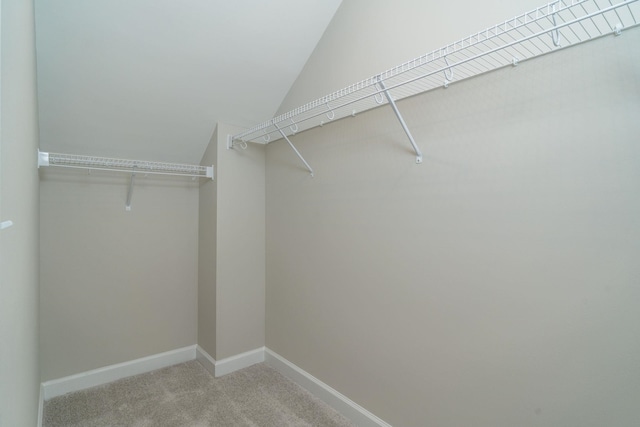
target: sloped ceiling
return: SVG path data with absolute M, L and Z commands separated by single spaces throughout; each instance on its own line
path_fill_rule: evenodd
M 36 31 L 41 151 L 175 162 L 199 163 L 217 121 L 246 127 L 268 119 L 273 116 L 313 50 L 340 4 L 340 0 L 64 0 L 36 0 Z

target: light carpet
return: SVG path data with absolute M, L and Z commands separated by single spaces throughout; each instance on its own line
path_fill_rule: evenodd
M 351 422 L 305 390 L 265 364 L 255 365 L 215 379 L 197 360 L 124 379 L 105 385 L 53 398 L 45 402 L 43 427 L 153 427 L 203 427 L 207 426 L 274 427 L 298 426 L 303 427 L 356 427 Z

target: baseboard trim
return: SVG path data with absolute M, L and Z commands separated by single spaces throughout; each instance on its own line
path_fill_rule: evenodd
M 198 345 L 196 349 L 196 360 L 200 362 L 200 363 L 211 375 L 215 377 L 215 368 L 216 362 L 214 358 L 200 346 Z
M 257 349 L 219 360 L 215 362 L 215 377 L 219 377 L 250 366 L 265 361 L 265 346 Z
M 219 377 L 264 361 L 265 348 L 263 347 L 217 361 L 207 352 L 203 348 L 198 345 L 196 351 L 196 358 L 214 377 Z
M 196 349 L 196 360 L 212 375 L 217 378 L 231 373 L 244 368 L 248 368 L 249 366 L 264 362 L 264 347 L 259 348 L 216 361 L 208 352 L 199 345 Z
M 190 346 L 154 355 L 89 371 L 42 383 L 43 397 L 43 401 L 65 394 L 109 383 L 124 378 L 144 373 L 196 359 L 196 345 Z
M 276 353 L 267 348 L 265 350 L 265 363 L 275 369 L 305 389 L 343 415 L 360 427 L 390 427 L 392 426 L 375 415 L 331 387 Z
M 109 383 L 117 380 L 196 359 L 216 378 L 261 362 L 266 363 L 326 403 L 360 427 L 390 427 L 392 426 L 331 387 L 276 353 L 265 347 L 260 348 L 217 361 L 197 344 L 179 349 L 97 369 L 42 383 L 40 389 L 38 412 L 38 427 L 42 427 L 44 402 L 54 397 Z
M 42 427 L 43 423 L 44 398 L 44 387 L 41 383 L 40 387 L 39 398 L 38 412 L 37 427 Z

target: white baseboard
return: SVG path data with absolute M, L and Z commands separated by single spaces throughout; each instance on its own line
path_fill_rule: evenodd
M 44 387 L 41 383 L 40 388 L 39 397 L 38 416 L 37 423 L 37 427 L 42 427 L 43 423 L 44 398 Z
M 250 366 L 259 363 L 264 362 L 265 358 L 265 347 L 257 349 L 219 360 L 215 362 L 215 377 L 219 377 Z
M 197 344 L 179 349 L 131 361 L 113 365 L 51 381 L 41 383 L 40 399 L 38 411 L 38 427 L 42 426 L 43 411 L 44 401 L 65 394 L 109 383 L 116 380 L 197 359 L 213 376 L 218 377 L 255 364 L 264 362 L 307 390 L 360 427 L 392 427 L 390 425 L 350 399 L 276 353 L 264 347 L 217 361 Z
M 265 363 L 278 371 L 305 389 L 343 415 L 360 427 L 392 427 L 387 423 L 334 389 L 313 376 L 276 353 L 266 348 L 265 351 Z
M 214 358 L 207 352 L 203 348 L 198 345 L 196 349 L 196 358 L 201 364 L 211 375 L 215 377 L 215 368 L 216 362 Z
M 43 399 L 45 401 L 57 396 L 105 384 L 117 380 L 131 376 L 140 374 L 196 359 L 196 345 L 186 347 L 138 359 L 131 361 L 113 365 L 58 379 L 49 381 L 42 383 Z
M 219 377 L 264 361 L 265 357 L 264 355 L 265 351 L 265 347 L 243 353 L 217 361 L 201 347 L 198 344 L 197 349 L 196 358 L 214 377 Z

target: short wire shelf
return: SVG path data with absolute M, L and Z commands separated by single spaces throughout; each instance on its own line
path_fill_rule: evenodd
M 146 174 L 179 176 L 190 177 L 195 180 L 197 178 L 205 178 L 214 179 L 214 167 L 189 164 L 171 163 L 140 160 L 133 160 L 92 156 L 44 152 L 38 151 L 38 168 L 51 166 L 80 169 L 125 172 L 130 174 L 130 178 L 127 196 L 125 206 L 125 211 L 131 211 L 131 202 L 135 178 L 138 173 Z
M 171 163 L 139 160 L 132 160 L 102 157 L 81 155 L 54 153 L 38 152 L 38 166 L 53 166 L 97 170 L 104 170 L 120 172 L 138 172 L 146 174 L 152 174 L 194 177 L 213 178 L 213 167 L 188 164 Z

